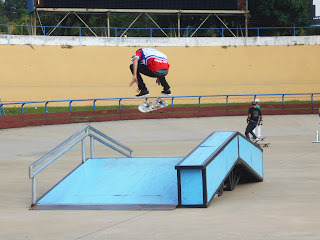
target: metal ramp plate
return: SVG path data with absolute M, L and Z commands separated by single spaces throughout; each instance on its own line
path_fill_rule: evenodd
M 100 158 L 96 159 L 89 159 L 77 168 L 62 180 L 54 187 L 38 200 L 32 209 L 124 209 L 128 210 L 143 209 L 152 209 L 154 210 L 175 209 L 178 203 L 177 184 L 177 174 L 174 166 L 183 158 Z

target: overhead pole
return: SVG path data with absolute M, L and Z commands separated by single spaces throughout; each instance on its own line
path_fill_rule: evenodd
M 211 15 L 211 12 L 202 22 L 199 26 L 192 34 L 190 37 L 194 37 L 193 36 L 201 27 L 207 20 Z
M 107 35 L 109 39 L 110 36 L 110 11 L 108 11 L 107 14 Z
M 71 12 L 68 12 L 57 25 L 46 34 L 48 36 L 50 36 L 61 23 L 67 18 L 70 13 Z
M 181 12 L 178 12 L 178 37 L 180 37 L 180 24 L 181 16 Z
M 229 31 L 235 38 L 236 36 L 227 25 L 223 22 L 221 18 L 217 16 L 219 15 L 215 14 L 214 14 L 219 20 Z
M 245 36 L 248 37 L 248 23 L 249 13 L 248 15 L 249 11 L 249 0 L 246 0 L 246 8 L 247 12 L 245 14 L 245 31 L 246 29 L 245 34 Z
M 33 35 L 36 35 L 36 8 L 33 12 Z
M 91 32 L 95 37 L 97 37 L 96 33 L 88 26 L 84 20 L 83 21 L 81 17 L 80 19 L 80 16 L 76 13 L 74 11 L 74 13 L 78 18 Z
M 145 13 L 149 18 L 159 29 L 167 38 L 168 36 L 164 30 L 153 20 L 155 19 L 152 19 L 150 15 L 147 13 Z
M 138 19 L 142 14 L 142 11 L 134 20 L 127 28 L 121 35 L 120 37 L 123 37 L 125 34 L 131 27 Z

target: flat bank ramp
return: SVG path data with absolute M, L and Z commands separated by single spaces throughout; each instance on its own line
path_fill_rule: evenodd
M 38 201 L 35 207 L 37 209 L 125 209 L 129 210 L 146 209 L 172 209 L 176 207 L 178 202 L 177 189 L 177 175 L 174 167 L 183 158 L 99 158 L 95 159 L 89 159 L 66 177 Z

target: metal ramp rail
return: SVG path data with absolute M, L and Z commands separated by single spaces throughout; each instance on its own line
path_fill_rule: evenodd
M 70 150 L 76 145 L 81 142 L 82 158 L 82 164 L 87 160 L 86 155 L 86 148 L 85 139 L 90 136 L 90 158 L 94 158 L 94 140 L 95 140 L 116 151 L 120 153 L 129 158 L 133 157 L 133 150 L 129 148 L 94 128 L 89 125 L 86 125 L 56 147 L 39 159 L 33 163 L 29 167 L 29 178 L 32 179 L 32 205 L 36 204 L 37 198 L 37 190 L 36 186 L 37 180 L 36 176 L 41 172 L 47 167 L 54 162 L 63 155 Z

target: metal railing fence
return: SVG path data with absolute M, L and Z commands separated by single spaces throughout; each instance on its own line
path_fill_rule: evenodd
M 310 104 L 314 102 L 314 96 L 320 96 L 320 92 L 318 93 L 293 93 L 271 94 L 241 94 L 219 95 L 203 95 L 181 96 L 164 96 L 160 98 L 166 99 L 170 99 L 171 103 L 171 107 L 175 107 L 175 101 L 181 99 L 196 100 L 199 107 L 203 106 L 202 105 L 202 100 L 210 98 L 225 98 L 225 103 L 227 107 L 231 98 L 236 99 L 240 97 L 252 97 L 252 101 L 253 100 L 258 97 L 276 97 L 284 106 L 286 98 L 293 97 L 304 96 L 308 96 L 310 100 Z M 70 113 L 72 110 L 72 103 L 79 102 L 87 102 L 92 103 L 93 110 L 96 110 L 96 103 L 99 101 L 118 101 L 118 109 L 122 109 L 122 103 L 125 101 L 136 100 L 139 98 L 131 97 L 125 97 L 123 98 L 107 98 L 85 99 L 58 100 L 44 101 L 34 101 L 18 102 L 14 102 L 8 103 L 0 102 L 0 118 L 4 106 L 20 106 L 21 110 L 21 114 L 24 114 L 24 109 L 25 105 L 32 104 L 44 104 L 44 113 L 48 113 L 48 103 L 68 103 Z M 143 97 L 142 99 L 148 100 L 149 99 L 155 99 L 158 97 Z
M 133 150 L 129 148 L 115 140 L 109 137 L 98 130 L 88 125 L 79 130 L 59 145 L 50 151 L 42 157 L 33 163 L 29 167 L 29 178 L 32 179 L 32 205 L 36 204 L 37 188 L 37 180 L 36 176 L 51 164 L 71 149 L 81 141 L 82 157 L 82 163 L 86 162 L 86 152 L 85 139 L 90 136 L 90 157 L 93 158 L 95 157 L 94 150 L 94 140 L 95 140 L 116 151 L 122 154 L 127 157 L 133 157 Z M 128 153 L 124 152 L 123 150 L 130 152 Z M 108 143 L 111 142 L 112 144 Z
M 180 36 L 185 37 L 233 37 L 230 31 L 236 33 L 239 37 L 244 36 L 246 31 L 248 31 L 248 37 L 273 36 L 299 36 L 320 35 L 320 26 L 310 26 L 288 27 L 253 27 L 245 28 L 243 27 L 233 28 L 161 28 L 161 30 L 158 28 L 131 28 L 129 29 L 121 27 L 93 27 L 69 26 L 43 26 L 21 25 L 16 25 L 0 24 L 0 34 L 13 35 L 28 35 L 59 36 L 94 36 L 107 37 L 109 31 L 110 37 L 168 37 L 176 37 L 180 31 Z M 167 36 L 162 32 L 166 32 Z M 33 32 L 35 28 L 35 34 Z

